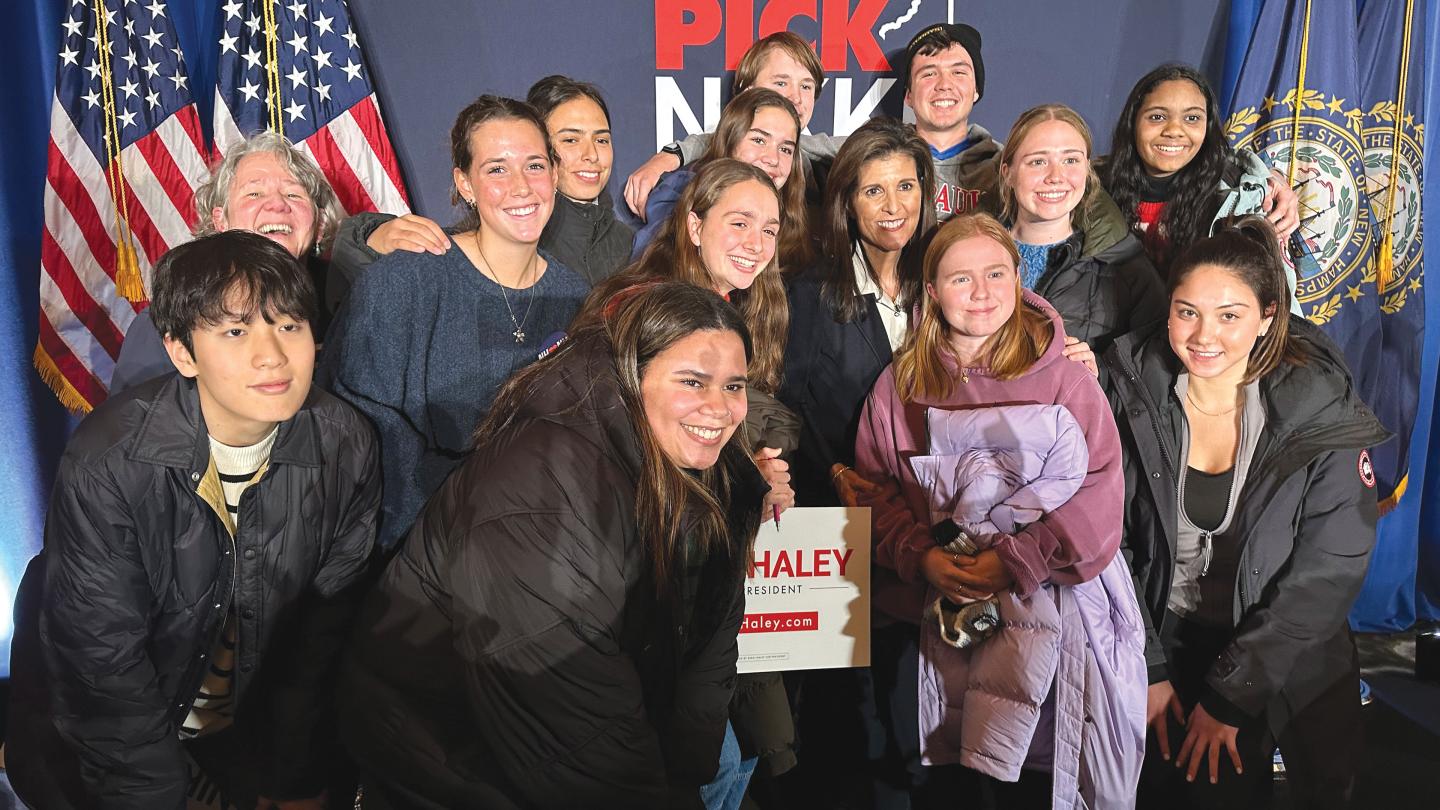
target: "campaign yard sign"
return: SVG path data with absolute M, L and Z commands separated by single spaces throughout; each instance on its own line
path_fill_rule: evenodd
M 784 511 L 778 528 L 768 520 L 760 529 L 745 587 L 745 613 L 739 636 L 738 669 L 741 673 L 869 666 L 870 660 L 870 516 L 868 508 L 824 507 L 801 507 Z

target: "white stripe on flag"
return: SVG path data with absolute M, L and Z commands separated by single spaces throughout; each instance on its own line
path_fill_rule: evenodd
M 342 155 L 379 211 L 399 215 L 409 213 L 409 209 L 378 156 L 372 149 L 364 134 L 348 110 L 330 122 L 328 128 Z
M 225 99 L 222 95 L 217 84 L 215 97 L 213 120 L 214 140 L 215 150 L 223 156 L 232 146 L 242 142 L 244 138 L 232 116 Z
M 193 190 L 197 188 L 209 179 L 209 171 L 203 156 L 199 153 L 176 114 L 167 119 L 157 128 L 156 132 Z M 184 212 L 187 222 L 197 214 L 193 210 Z
M 113 202 L 105 176 L 104 168 L 74 127 L 71 120 L 57 100 L 52 108 L 51 125 L 51 137 L 68 165 L 80 181 L 100 217 L 100 222 L 109 241 L 113 243 L 117 240 Z M 61 219 L 51 219 L 48 208 L 46 222 L 73 224 L 67 211 Z
M 157 178 L 143 153 L 133 144 L 122 151 L 123 166 L 128 183 L 136 199 L 145 210 L 153 226 L 168 248 L 190 241 L 192 237 L 188 224 L 191 212 L 180 212 L 165 190 L 161 180 Z M 149 287 L 149 266 L 159 261 L 160 256 L 146 256 L 143 246 L 136 240 L 147 290 Z

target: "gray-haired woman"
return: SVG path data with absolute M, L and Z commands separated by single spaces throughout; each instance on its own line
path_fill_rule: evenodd
M 260 132 L 233 148 L 211 170 L 211 178 L 196 191 L 195 200 L 197 219 L 193 230 L 197 237 L 234 229 L 250 230 L 274 240 L 297 258 L 320 253 L 336 234 L 344 214 L 333 189 L 314 161 L 278 133 Z M 110 392 L 112 396 L 135 384 L 174 370 L 147 311 L 138 314 L 129 327 L 111 379 Z M 324 293 L 328 312 L 338 305 L 335 295 Z M 329 292 L 324 279 L 316 278 L 317 288 Z M 347 269 L 346 276 L 356 275 L 364 266 Z M 368 264 L 372 257 L 356 256 L 352 259 Z M 317 338 L 323 334 L 323 324 L 315 324 Z

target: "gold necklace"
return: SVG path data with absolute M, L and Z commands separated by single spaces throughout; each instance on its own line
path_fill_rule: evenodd
M 1193 398 L 1189 389 L 1187 387 L 1186 394 L 1186 399 L 1193 408 L 1201 414 L 1213 417 L 1224 416 L 1234 412 L 1239 406 L 1238 402 L 1227 410 L 1216 412 L 1207 411 L 1199 406 Z
M 509 302 L 506 287 L 499 279 L 495 268 L 483 251 L 480 241 L 480 229 L 477 228 L 474 237 L 476 241 L 476 248 L 486 266 L 488 276 L 492 278 L 500 289 L 507 312 L 514 328 L 512 334 L 516 344 L 522 344 L 527 336 L 523 328 L 527 320 L 533 305 L 535 283 L 531 283 L 527 289 L 529 291 L 525 313 L 521 319 L 517 320 Z M 533 252 L 530 260 L 517 282 L 523 284 L 527 275 L 531 274 L 535 266 L 539 254 Z

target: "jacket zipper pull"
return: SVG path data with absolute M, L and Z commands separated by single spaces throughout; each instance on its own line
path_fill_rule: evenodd
M 1203 561 L 1200 576 L 1204 576 L 1207 574 L 1211 564 L 1213 555 L 1213 547 L 1212 543 L 1213 533 L 1206 531 L 1201 531 L 1200 533 L 1203 544 L 1202 557 Z

